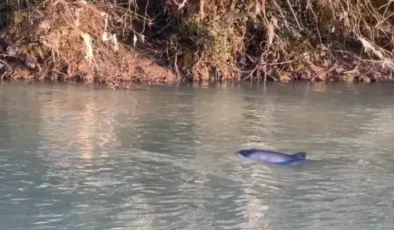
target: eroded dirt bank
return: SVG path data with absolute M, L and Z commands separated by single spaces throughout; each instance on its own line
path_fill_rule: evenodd
M 127 83 L 174 83 L 184 80 L 199 81 L 220 80 L 246 80 L 291 81 L 295 80 L 318 81 L 340 81 L 355 82 L 392 81 L 394 38 L 394 3 L 386 0 L 373 1 L 363 0 L 272 0 L 227 1 L 207 0 L 142 0 L 124 1 L 44 0 L 28 1 L 9 0 L 0 6 L 1 23 L 0 42 L 0 79 L 32 80 L 77 81 L 105 83 L 115 87 Z

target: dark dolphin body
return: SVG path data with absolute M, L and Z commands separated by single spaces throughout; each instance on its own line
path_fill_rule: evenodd
M 300 152 L 293 154 L 289 155 L 284 153 L 266 150 L 260 149 L 250 149 L 246 150 L 241 150 L 237 152 L 240 156 L 261 162 L 279 164 L 285 165 L 292 164 L 296 164 L 306 160 L 306 153 L 304 152 Z

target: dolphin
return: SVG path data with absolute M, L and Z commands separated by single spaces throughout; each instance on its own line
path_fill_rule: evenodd
M 247 158 L 261 162 L 285 165 L 297 163 L 299 163 L 302 161 L 306 160 L 306 153 L 304 152 L 299 152 L 292 154 L 286 154 L 284 153 L 267 150 L 259 149 L 247 149 L 245 150 L 241 150 L 237 152 L 238 155 Z

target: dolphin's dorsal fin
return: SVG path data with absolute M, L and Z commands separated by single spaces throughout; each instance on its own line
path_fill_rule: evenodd
M 292 155 L 300 158 L 306 158 L 306 152 L 298 152 Z

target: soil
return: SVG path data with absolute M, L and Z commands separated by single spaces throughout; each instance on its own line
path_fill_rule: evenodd
M 185 1 L 183 5 L 178 1 L 140 0 L 134 5 L 119 1 L 115 4 L 111 1 L 58 0 L 34 1 L 26 6 L 20 6 L 18 1 L 9 0 L 8 8 L 0 9 L 2 27 L 0 31 L 0 76 L 2 80 L 74 81 L 78 82 L 106 84 L 114 88 L 127 87 L 137 84 L 174 84 L 185 81 L 200 82 L 219 81 L 278 81 L 282 82 L 301 81 L 327 81 L 360 82 L 364 83 L 393 81 L 393 69 L 394 30 L 392 17 L 394 10 L 390 3 L 379 1 L 373 4 L 360 5 L 359 1 L 349 1 L 350 7 L 347 11 L 343 11 L 340 0 L 333 0 L 329 4 L 324 0 L 304 8 L 309 1 L 295 1 L 291 10 L 287 5 L 291 0 L 236 2 L 238 1 L 195 0 Z M 352 24 L 361 18 L 364 24 Z M 372 17 L 363 11 L 376 13 Z M 8 15 L 8 22 L 4 23 L 4 15 Z M 294 9 L 304 9 L 295 12 Z

